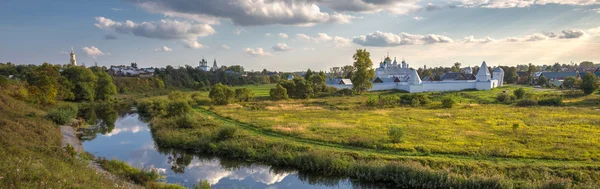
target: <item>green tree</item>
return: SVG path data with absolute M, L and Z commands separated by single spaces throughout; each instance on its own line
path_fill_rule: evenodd
M 451 69 L 452 69 L 452 72 L 456 73 L 460 73 L 460 71 L 461 63 L 457 62 L 455 62 Z
M 60 85 L 57 97 L 57 99 L 62 100 L 69 100 L 71 101 L 75 99 L 75 94 L 73 93 L 74 89 L 74 86 L 71 81 L 69 81 L 66 77 L 62 76 L 60 76 L 58 82 L 59 80 L 59 85 Z
M 281 80 L 280 76 L 276 74 L 271 75 L 269 77 L 270 83 L 279 83 Z
M 516 67 L 505 67 L 503 68 L 505 72 L 504 77 L 504 82 L 512 84 L 516 83 L 518 78 L 517 69 Z
M 294 80 L 289 81 L 285 80 L 285 81 L 280 82 L 279 86 L 280 85 L 284 88 L 286 89 L 288 95 L 292 98 L 296 98 L 296 82 L 295 84 Z
M 167 114 L 170 116 L 184 115 L 184 117 L 187 113 L 191 112 L 192 108 L 187 101 L 183 100 L 177 100 L 170 102 L 167 106 Z
M 74 100 L 79 101 L 94 101 L 96 89 L 96 85 L 98 78 L 90 69 L 84 67 L 78 66 L 69 66 L 63 70 L 63 74 L 67 79 L 73 83 L 74 87 L 74 91 L 73 92 L 75 96 Z
M 595 66 L 593 62 L 589 61 L 584 61 L 582 62 L 581 62 L 579 66 L 582 67 L 588 68 L 593 67 Z
M 235 95 L 235 91 L 229 87 L 220 83 L 217 83 L 211 90 L 209 94 L 209 98 L 214 102 L 219 105 L 226 105 L 232 101 Z
M 281 84 L 276 84 L 278 85 L 274 88 L 270 89 L 270 97 L 274 100 L 283 100 L 288 99 L 287 89 L 282 86 Z
M 296 87 L 294 93 L 295 91 L 295 98 L 306 99 L 310 98 L 315 95 L 314 94 L 312 84 L 305 80 L 296 80 L 296 84 L 295 82 Z
M 580 87 L 585 94 L 591 94 L 599 88 L 599 87 L 596 75 L 594 73 L 588 72 L 587 72 L 582 79 L 581 87 Z
M 312 70 L 311 72 L 311 69 L 308 69 L 305 74 L 304 77 L 307 81 L 313 74 L 314 74 Z
M 368 91 L 372 86 L 371 80 L 375 77 L 375 73 L 373 67 L 372 69 L 373 64 L 370 58 L 370 53 L 365 50 L 367 49 L 358 49 L 353 57 L 355 61 L 353 65 L 356 69 L 355 73 L 353 74 L 351 79 L 353 86 L 353 91 L 358 94 Z
M 113 80 L 111 76 L 107 73 L 103 71 L 102 71 L 95 73 L 98 77 L 96 92 L 96 98 L 100 100 L 110 100 L 116 93 L 117 95 L 117 90 L 116 86 L 113 82 Z
M 314 92 L 324 92 L 326 88 L 326 77 L 325 73 L 321 71 L 317 74 L 312 75 L 308 80 L 310 81 L 314 88 L 313 89 Z
M 566 89 L 572 89 L 577 88 L 578 81 L 575 77 L 571 76 L 566 78 L 565 78 L 563 82 L 562 87 Z
M 240 102 L 247 102 L 253 99 L 254 94 L 253 93 L 251 89 L 245 88 L 237 88 L 239 89 L 235 89 L 235 99 Z
M 548 84 L 548 80 L 545 76 L 541 76 L 538 78 L 537 85 L 544 86 Z
M 51 104 L 55 104 L 58 93 L 60 86 L 58 80 L 60 76 L 57 68 L 47 63 L 43 64 L 34 68 L 31 72 L 27 73 L 27 81 L 29 85 L 29 90 L 30 100 L 35 103 L 44 105 Z

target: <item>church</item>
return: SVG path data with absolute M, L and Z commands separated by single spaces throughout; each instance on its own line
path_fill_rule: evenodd
M 403 90 L 411 93 L 426 92 L 458 91 L 467 89 L 486 90 L 490 90 L 494 88 L 502 86 L 504 71 L 499 67 L 493 70 L 493 74 L 489 71 L 485 61 L 482 63 L 478 72 L 473 78 L 472 74 L 464 79 L 459 79 L 440 81 L 433 81 L 429 80 L 423 81 L 415 69 L 409 67 L 405 60 L 402 60 L 401 64 L 398 64 L 395 57 L 393 63 L 389 55 L 384 61 L 380 63 L 378 68 L 375 69 L 375 79 L 372 80 L 373 85 L 370 91 L 391 90 Z M 339 80 L 328 82 L 328 85 L 339 89 L 352 88 L 352 84 L 338 79 Z

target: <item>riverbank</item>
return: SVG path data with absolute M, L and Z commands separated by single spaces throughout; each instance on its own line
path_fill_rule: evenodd
M 97 174 L 110 180 L 118 187 L 122 187 L 132 189 L 140 189 L 144 188 L 144 187 L 123 179 L 116 175 L 111 173 L 106 170 L 98 163 L 94 160 L 90 160 L 84 159 L 84 161 L 88 161 L 88 167 L 95 171 Z M 62 135 L 62 142 L 61 147 L 64 149 L 72 148 L 75 153 L 79 154 L 86 153 L 83 148 L 80 141 L 74 128 L 70 126 L 60 126 L 60 130 Z

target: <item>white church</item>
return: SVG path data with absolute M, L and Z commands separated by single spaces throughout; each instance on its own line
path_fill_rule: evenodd
M 409 65 L 403 60 L 399 65 L 396 60 L 392 61 L 388 56 L 375 70 L 375 78 L 373 81 L 373 86 L 369 91 L 390 90 L 403 90 L 411 93 L 426 92 L 457 91 L 469 89 L 484 90 L 490 90 L 494 88 L 502 86 L 504 71 L 499 67 L 493 70 L 493 74 L 491 74 L 485 61 L 482 63 L 478 72 L 474 78 L 453 79 L 438 81 L 423 81 L 415 69 L 409 67 Z M 328 82 L 328 85 L 339 89 L 348 88 L 353 88 L 350 79 L 339 79 Z

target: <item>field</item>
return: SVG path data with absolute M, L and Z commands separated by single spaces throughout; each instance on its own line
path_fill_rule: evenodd
M 241 88 L 248 88 L 252 90 L 254 94 L 254 97 L 260 97 L 258 98 L 264 97 L 268 97 L 269 95 L 270 89 L 275 87 L 277 85 L 275 84 L 261 84 L 259 85 L 253 85 L 239 86 L 233 87 L 234 89 Z
M 597 187 L 600 180 L 600 142 L 597 137 L 600 133 L 600 96 L 565 97 L 563 106 L 542 106 L 520 107 L 513 104 L 496 102 L 499 93 L 516 91 L 517 86 L 509 86 L 489 91 L 468 91 L 441 93 L 428 93 L 432 103 L 421 107 L 399 106 L 382 108 L 365 106 L 366 99 L 406 94 L 392 91 L 374 92 L 358 96 L 344 97 L 334 96 L 304 100 L 273 101 L 258 99 L 252 102 L 217 106 L 197 105 L 193 114 L 197 118 L 189 124 L 211 126 L 184 126 L 178 129 L 176 125 L 184 123 L 177 118 L 168 119 L 160 118 L 153 119 L 153 132 L 159 145 L 209 152 L 219 155 L 292 167 L 321 174 L 347 176 L 379 182 L 394 182 L 400 187 L 421 187 L 428 186 L 477 188 L 489 186 L 493 188 L 532 187 Z M 527 88 L 530 98 L 545 98 L 563 96 L 561 91 Z M 450 109 L 440 107 L 442 98 L 453 96 L 459 103 Z M 219 139 L 223 128 L 235 128 L 238 137 Z M 400 129 L 403 133 L 399 141 L 392 142 L 389 133 L 390 128 Z M 379 165 L 405 170 L 398 172 L 380 170 Z

